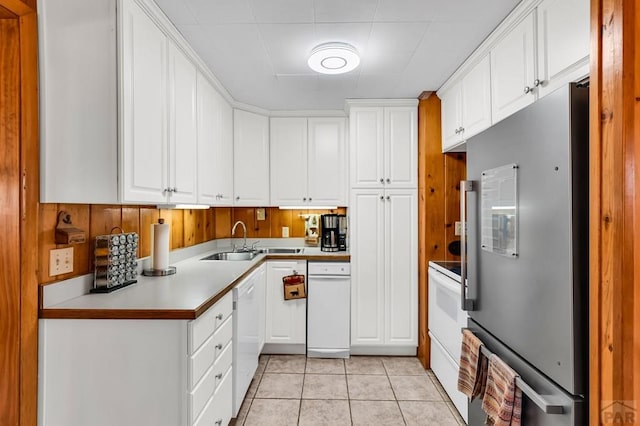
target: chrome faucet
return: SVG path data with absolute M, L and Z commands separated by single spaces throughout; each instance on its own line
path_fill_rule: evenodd
M 247 247 L 246 243 L 247 233 L 246 225 L 241 221 L 237 221 L 233 226 L 231 232 L 231 237 L 233 238 L 235 234 L 236 229 L 239 224 L 242 225 L 243 231 L 244 231 L 243 236 L 243 240 L 244 238 L 242 249 L 243 251 L 247 251 Z M 233 247 L 233 251 L 237 251 L 234 243 Z

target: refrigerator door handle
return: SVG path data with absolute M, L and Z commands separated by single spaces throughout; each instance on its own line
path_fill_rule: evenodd
M 475 191 L 475 186 L 474 181 L 468 180 L 464 180 L 460 182 L 460 202 L 461 232 L 461 303 L 461 309 L 465 311 L 471 311 L 475 310 L 474 300 L 467 298 L 467 291 L 468 287 L 467 276 L 467 258 L 466 254 L 467 246 L 466 241 L 467 225 L 466 208 L 467 192 Z

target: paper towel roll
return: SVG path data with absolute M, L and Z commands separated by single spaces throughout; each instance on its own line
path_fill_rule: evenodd
M 152 245 L 152 269 L 157 270 L 166 270 L 169 265 L 169 225 L 164 223 L 164 219 L 159 219 L 159 223 L 151 225 Z

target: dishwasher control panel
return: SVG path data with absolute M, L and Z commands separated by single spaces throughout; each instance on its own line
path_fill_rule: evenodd
M 346 262 L 314 262 L 308 261 L 308 268 L 307 272 L 309 276 L 316 275 L 341 275 L 350 276 L 350 263 Z

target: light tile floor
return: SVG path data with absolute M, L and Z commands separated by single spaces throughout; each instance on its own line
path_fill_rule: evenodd
M 231 424 L 240 425 L 282 426 L 287 425 L 413 425 L 456 426 L 465 424 L 432 372 L 424 369 L 416 357 L 375 357 L 353 356 L 348 360 L 307 358 L 303 355 L 263 355 L 260 359 L 258 370 L 248 391 L 238 416 Z

